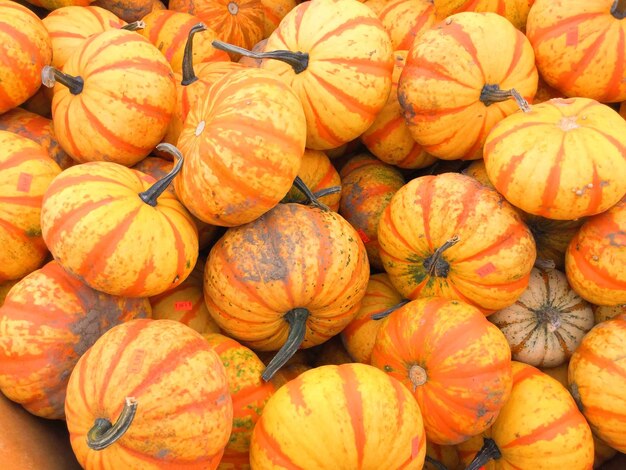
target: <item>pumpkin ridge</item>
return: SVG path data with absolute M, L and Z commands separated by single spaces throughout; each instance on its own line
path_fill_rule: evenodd
M 491 243 L 489 246 L 482 250 L 469 256 L 455 260 L 458 263 L 467 263 L 488 256 L 497 255 L 502 250 L 509 247 L 512 244 L 516 243 L 516 238 L 519 238 L 522 234 L 528 230 L 525 224 L 510 223 L 503 235 Z
M 328 92 L 331 96 L 342 104 L 348 112 L 354 112 L 364 118 L 369 118 L 377 113 L 377 108 L 366 105 L 355 99 L 343 90 L 330 83 L 311 70 L 309 76 L 317 82 L 319 86 Z
M 259 420 L 256 424 L 254 430 L 254 439 L 259 449 L 264 449 L 264 454 L 272 464 L 282 466 L 290 470 L 306 470 L 301 467 L 294 464 L 291 458 L 285 454 L 279 442 L 276 441 L 265 428 L 263 420 Z
M 345 395 L 347 408 L 354 435 L 355 444 L 357 456 L 357 462 L 358 468 L 362 467 L 364 457 L 363 452 L 367 441 L 367 437 L 364 423 L 363 408 L 364 407 L 362 395 L 358 387 L 360 382 L 355 372 L 350 368 L 338 366 L 336 371 L 342 382 L 343 391 Z
M 560 428 L 569 424 L 573 426 L 580 425 L 580 420 L 579 411 L 576 406 L 571 406 L 570 410 L 553 421 L 541 425 L 532 430 L 529 434 L 518 437 L 507 443 L 499 446 L 502 450 L 515 446 L 530 445 L 539 440 L 548 440 L 554 437 L 561 432 Z
M 344 143 L 342 139 L 339 138 L 333 130 L 331 126 L 324 122 L 311 98 L 308 93 L 302 92 L 298 95 L 301 99 L 303 95 L 306 99 L 308 107 L 313 114 L 315 118 L 315 123 L 317 132 L 319 133 L 320 137 L 336 147 L 341 145 Z
M 585 345 L 588 343 L 582 342 L 577 351 L 585 360 L 593 364 L 602 370 L 610 372 L 621 377 L 626 378 L 626 370 L 618 366 L 618 361 L 605 358 L 596 353 L 590 348 Z
M 35 44 L 24 32 L 19 30 L 11 24 L 0 21 L 0 34 L 3 33 L 7 34 L 11 38 L 15 38 L 19 43 L 21 48 L 32 58 L 38 58 L 42 55 Z M 18 70 L 23 71 L 22 67 L 11 70 Z M 2 7 L 5 8 L 7 5 L 3 3 Z M 33 77 L 36 74 L 31 71 Z M 27 77 L 21 77 L 23 81 Z M 5 90 L 1 86 L 0 89 Z M 41 66 L 46 65 L 42 63 Z M 4 53 L 4 46 L 3 48 L 2 47 Z
M 326 58 L 321 58 L 317 60 L 320 63 L 327 63 L 332 64 L 346 68 L 353 68 L 353 65 L 356 71 L 378 76 L 382 76 L 384 77 L 388 76 L 389 69 L 388 64 L 361 58 L 351 58 L 347 60 L 345 58 L 330 57 Z
M 570 28 L 572 23 L 581 23 L 594 18 L 599 18 L 606 14 L 602 12 L 590 12 L 586 13 L 582 13 L 578 15 L 568 17 L 547 27 L 541 28 L 537 28 L 533 31 L 532 40 L 533 46 L 546 40 L 555 38 L 566 33 Z
M 43 199 L 43 195 L 38 196 L 0 196 L 0 204 L 15 205 L 19 205 L 31 207 L 41 207 Z
M 618 61 L 614 70 L 613 74 L 610 78 L 606 86 L 607 92 L 606 90 L 607 101 L 612 101 L 614 97 L 619 96 L 619 89 L 620 83 L 624 78 L 626 66 L 623 61 Z M 625 32 L 623 28 L 617 30 L 619 35 L 617 50 L 617 57 L 626 57 L 626 45 Z M 624 15 L 625 15 L 622 19 L 626 18 L 626 10 L 625 8 Z
M 608 30 L 603 30 L 598 36 L 591 45 L 585 47 L 583 55 L 577 63 L 573 64 L 571 69 L 567 72 L 562 73 L 558 78 L 559 87 L 566 89 L 570 88 L 573 84 L 580 76 L 594 59 L 598 56 L 598 51 L 602 45 Z
M 482 65 L 482 61 L 479 59 L 478 52 L 471 36 L 463 29 L 461 25 L 453 21 L 451 21 L 449 25 L 446 20 L 446 34 L 453 38 L 459 45 L 461 45 L 470 56 L 473 62 L 477 67 L 482 77 L 483 83 L 486 83 L 487 79 Z
M 309 45 L 308 49 L 309 53 L 313 53 L 315 48 L 318 44 L 323 43 L 334 36 L 341 37 L 341 34 L 354 28 L 369 26 L 379 29 L 381 25 L 378 17 L 361 15 L 350 19 L 350 20 L 343 22 L 335 28 L 326 32 L 323 36 L 316 38 L 316 40 Z
M 162 121 L 169 121 L 168 116 L 161 107 L 145 102 L 140 103 L 130 97 L 125 95 L 121 95 L 113 96 L 112 95 L 110 90 L 103 90 L 105 95 L 111 98 L 113 98 L 127 105 L 130 107 L 142 112 L 145 116 Z
M 11 157 L 1 162 L 0 163 L 0 171 L 8 170 L 29 161 L 37 161 L 42 157 L 33 153 L 33 146 L 25 149 L 19 150 L 11 155 Z
M 516 35 L 516 40 L 515 47 L 511 62 L 508 69 L 504 75 L 505 79 L 511 76 L 523 53 L 524 39 L 526 38 L 521 36 Z M 529 68 L 528 73 L 532 73 L 532 68 Z
M 470 90 L 475 90 L 476 87 L 467 83 L 461 82 L 460 83 L 459 78 L 444 72 L 449 72 L 449 70 L 442 71 L 440 63 L 431 62 L 426 58 L 420 58 L 420 66 L 412 65 L 405 65 L 405 68 L 417 77 L 433 78 L 433 79 L 449 81 L 461 86 Z

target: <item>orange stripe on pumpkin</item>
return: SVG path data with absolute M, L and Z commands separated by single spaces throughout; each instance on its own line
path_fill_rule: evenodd
M 178 30 L 177 30 L 175 35 L 170 36 L 170 44 L 168 48 L 164 51 L 164 55 L 169 62 L 177 51 L 185 46 L 190 30 L 198 21 L 196 18 L 190 18 L 182 24 L 178 26 Z
M 557 80 L 561 89 L 569 89 L 573 84 L 588 67 L 591 62 L 599 55 L 599 50 L 603 44 L 606 34 L 606 29 L 596 38 L 592 44 L 584 48 L 584 53 L 580 60 L 576 63 L 571 65 L 571 68 L 559 75 Z
M 265 428 L 263 418 L 255 425 L 253 437 L 255 444 L 263 453 L 265 458 L 270 461 L 273 465 L 289 470 L 306 470 L 294 464 L 289 456 L 285 454 L 280 444 Z
M 576 407 L 572 406 L 565 414 L 551 422 L 542 424 L 534 429 L 528 434 L 519 437 L 505 444 L 499 444 L 500 449 L 508 449 L 517 446 L 524 446 L 531 445 L 539 441 L 549 441 L 555 439 L 558 435 L 562 435 L 566 429 L 581 426 L 585 424 L 584 419 Z
M 444 34 L 456 40 L 460 47 L 462 47 L 471 57 L 473 61 L 480 71 L 484 81 L 485 79 L 485 74 L 482 63 L 480 60 L 476 46 L 471 35 L 465 31 L 459 23 L 453 21 L 449 24 L 447 24 L 444 30 Z
M 17 205 L 31 207 L 41 207 L 43 198 L 43 196 L 5 196 L 7 197 L 0 196 L 0 204 L 13 205 Z
M 355 16 L 337 26 L 337 27 L 326 32 L 314 42 L 310 45 L 309 50 L 313 55 L 315 47 L 321 44 L 323 46 L 328 46 L 328 44 L 324 44 L 324 42 L 335 36 L 335 40 L 340 39 L 342 34 L 348 31 L 361 27 L 371 27 L 383 31 L 382 25 L 378 18 L 374 18 L 362 16 Z
M 585 28 L 584 22 L 593 19 L 607 15 L 607 12 L 589 12 L 565 18 L 565 19 L 551 23 L 548 27 L 534 29 L 532 35 L 528 37 L 532 40 L 533 47 L 538 47 L 539 43 L 564 35 L 571 31 L 573 24 L 578 29 Z
M 359 381 L 357 375 L 351 367 L 347 366 L 338 366 L 336 371 L 342 381 L 343 390 L 346 400 L 346 406 L 350 419 L 354 435 L 354 440 L 357 457 L 357 468 L 362 468 L 364 453 L 367 438 L 366 437 L 365 427 L 363 414 L 364 408 L 363 398 L 359 389 Z
M 160 51 L 162 47 L 158 47 L 159 43 L 159 36 L 164 26 L 175 13 L 176 12 L 164 10 L 159 13 L 157 19 L 150 25 L 148 27 L 150 31 L 149 32 L 148 38 L 151 43 L 157 46 Z

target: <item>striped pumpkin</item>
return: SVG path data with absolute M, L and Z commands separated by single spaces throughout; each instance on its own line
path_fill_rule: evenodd
M 294 363 L 285 365 L 272 376 L 271 382 L 277 390 L 287 383 L 296 378 L 303 373 L 313 368 L 310 365 L 301 363 Z
M 94 5 L 104 8 L 112 12 L 125 21 L 130 22 L 134 22 L 140 20 L 153 11 L 167 9 L 161 0 L 95 0 Z
M 623 138 L 626 133 L 626 122 L 610 107 L 586 98 L 554 99 L 532 106 L 530 111 L 511 115 L 496 125 L 487 138 L 484 149 L 484 159 L 489 178 L 496 188 L 509 202 L 528 213 L 556 220 L 571 220 L 605 211 L 619 201 L 626 193 L 626 178 L 621 177 L 626 173 L 626 144 Z
M 605 212 L 588 219 L 571 241 L 567 250 L 565 261 L 567 278 L 572 287 L 580 296 L 597 305 L 617 306 L 626 303 L 626 197 L 612 208 Z M 624 181 L 623 174 L 615 177 Z
M 148 469 L 179 468 L 216 469 L 228 440 L 232 426 L 233 410 L 226 374 L 219 356 L 199 333 L 174 320 L 131 320 L 109 330 L 80 358 L 69 380 L 66 402 L 66 419 L 73 451 L 83 468 L 107 468 Z
M 537 65 L 542 75 L 549 84 L 568 96 L 591 98 L 603 102 L 617 102 L 626 100 L 626 49 L 625 45 L 626 29 L 626 3 L 622 0 L 536 0 L 528 16 L 527 35 L 535 50 Z
M 249 459 L 250 442 L 253 429 L 260 417 L 267 402 L 276 390 L 271 382 L 264 382 L 261 377 L 265 366 L 261 360 L 249 349 L 232 339 L 220 334 L 205 334 L 204 337 L 212 348 L 220 357 L 225 368 L 227 378 L 233 406 L 233 425 L 229 440 L 218 468 L 220 470 L 250 470 Z
M 412 180 L 396 193 L 380 219 L 378 230 L 381 258 L 393 284 L 404 297 L 411 299 L 433 295 L 462 300 L 477 306 L 486 313 L 491 313 L 514 303 L 526 288 L 536 254 L 532 235 L 513 208 L 494 191 L 486 188 L 473 178 L 455 173 L 446 173 L 435 176 L 425 176 Z
M 392 78 L 392 86 L 387 103 L 377 115 L 373 123 L 361 136 L 361 140 L 368 150 L 382 161 L 403 168 L 414 169 L 426 167 L 435 162 L 436 158 L 428 154 L 424 150 L 413 138 L 405 122 L 402 112 L 402 108 L 398 100 L 397 88 L 399 79 L 405 63 L 408 52 L 396 50 L 394 54 L 394 68 Z
M 359 154 L 352 157 L 342 168 L 340 174 L 342 182 L 342 194 L 339 212 L 358 232 L 365 245 L 371 266 L 377 270 L 382 270 L 383 266 L 379 252 L 380 248 L 377 232 L 378 225 L 382 214 L 394 195 L 404 184 L 404 178 L 398 169 L 379 160 L 367 154 Z
M 612 319 L 598 324 L 586 335 L 578 349 L 574 353 L 570 361 L 568 373 L 569 388 L 595 434 L 607 444 L 620 452 L 626 452 L 626 398 L 622 392 L 626 386 L 626 357 L 624 353 L 626 346 L 626 317 Z
M 264 14 L 264 21 L 263 38 L 266 38 L 270 36 L 278 26 L 280 22 L 299 2 L 295 0 L 261 0 L 261 2 Z
M 95 289 L 114 295 L 133 297 L 153 296 L 175 287 L 185 280 L 195 265 L 198 255 L 197 230 L 189 214 L 177 199 L 158 185 L 152 177 L 111 162 L 92 162 L 69 168 L 55 179 L 45 194 L 41 214 L 43 238 L 55 258 L 63 267 Z M 168 182 L 177 174 L 174 170 L 161 184 Z
M 626 304 L 615 306 L 603 306 L 591 305 L 594 313 L 595 324 L 601 323 L 605 321 L 609 320 L 620 315 L 626 315 Z
M 45 27 L 39 18 L 27 8 L 13 1 L 7 0 L 0 0 L 0 44 L 2 44 L 3 53 L 0 57 L 0 114 L 5 112 L 21 104 L 36 93 L 41 84 L 41 71 L 44 66 L 50 64 L 52 57 L 52 50 L 50 38 Z
M 530 10 L 535 0 L 433 0 L 435 11 L 438 19 L 444 19 L 453 14 L 465 11 L 482 12 L 491 12 L 496 13 L 504 17 L 508 20 L 518 29 L 524 31 Z
M 351 357 L 357 362 L 369 364 L 377 333 L 383 322 L 372 319 L 372 315 L 381 313 L 398 305 L 403 299 L 391 283 L 389 276 L 385 273 L 378 273 L 370 276 L 365 295 L 358 311 L 353 320 L 342 330 L 341 335 L 344 344 Z
M 583 337 L 594 325 L 594 318 L 591 306 L 571 289 L 564 274 L 554 269 L 532 269 L 528 287 L 514 304 L 493 314 L 489 318 L 504 334 L 511 347 L 513 359 L 538 367 L 555 367 L 567 361 L 580 343 Z
M 269 400 L 260 419 L 254 429 L 251 446 L 251 466 L 256 469 L 289 468 L 329 470 L 343 468 L 355 469 L 366 468 L 421 469 L 424 461 L 426 444 L 420 409 L 408 390 L 396 380 L 373 367 L 362 364 L 325 365 L 305 372 L 279 389 Z
M 424 33 L 414 44 L 410 51 L 399 81 L 398 96 L 404 115 L 414 139 L 430 154 L 443 159 L 476 159 L 481 158 L 486 137 L 497 122 L 518 110 L 518 103 L 512 97 L 510 90 L 514 89 L 527 100 L 531 100 L 537 89 L 538 77 L 531 45 L 527 38 L 508 21 L 499 15 L 492 13 L 463 12 L 453 15 Z
M 65 7 L 70 6 L 86 7 L 95 0 L 25 0 L 31 4 L 49 10 L 54 10 Z
M 29 139 L 7 131 L 0 131 L 0 247 L 0 282 L 20 278 L 40 267 L 49 252 L 42 238 L 40 214 L 44 193 L 52 181 L 61 171 L 58 165 L 52 160 L 41 146 Z
M 392 44 L 393 50 L 409 50 L 416 38 L 434 25 L 436 19 L 435 14 L 435 9 L 432 0 L 389 0 L 377 13 L 378 18 L 380 19 L 385 29 L 389 34 Z
M 24 278 L 12 289 L 0 310 L 0 389 L 10 399 L 23 405 L 27 410 L 35 415 L 51 419 L 63 419 L 66 389 L 70 374 L 81 355 L 105 332 L 116 325 L 132 319 L 149 317 L 151 312 L 150 305 L 147 299 L 130 299 L 111 296 L 94 290 L 66 272 L 55 260 Z
M 187 161 L 180 175 L 175 181 L 176 192 L 187 208 L 202 221 L 219 226 L 236 226 L 253 221 L 276 205 L 288 192 L 301 164 L 306 136 L 306 124 L 302 107 L 297 97 L 286 85 L 270 72 L 247 68 L 226 74 L 212 85 L 203 100 L 196 102 L 187 116 L 178 144 Z
M 376 337 L 371 356 L 371 364 L 397 379 L 410 389 L 424 414 L 424 425 L 428 440 L 436 444 L 447 445 L 457 444 L 485 431 L 493 422 L 508 399 L 511 389 L 511 352 L 505 337 L 479 310 L 463 302 L 434 297 L 413 300 L 384 319 Z
M 163 137 L 174 109 L 176 96 L 174 77 L 169 64 L 160 52 L 139 34 L 130 31 L 114 29 L 89 37 L 70 57 L 61 72 L 52 69 L 56 82 L 52 106 L 53 123 L 58 140 L 64 150 L 79 162 L 98 161 L 109 161 L 131 166 L 147 156 Z

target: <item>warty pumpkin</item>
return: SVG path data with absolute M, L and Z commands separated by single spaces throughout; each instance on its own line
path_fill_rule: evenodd
M 150 470 L 167 468 L 216 469 L 228 440 L 232 426 L 233 410 L 225 369 L 218 355 L 200 334 L 175 320 L 131 320 L 109 330 L 80 358 L 69 380 L 66 403 L 66 418 L 72 446 L 78 460 L 84 468 L 120 468 Z
M 190 215 L 173 194 L 164 191 L 178 173 L 183 161 L 181 157 L 170 174 L 157 182 L 152 177 L 112 162 L 92 162 L 72 167 L 66 170 L 54 180 L 45 193 L 41 214 L 43 238 L 55 258 L 63 267 L 95 289 L 114 295 L 133 297 L 149 297 L 175 287 L 185 280 L 195 265 L 198 255 L 197 230 Z
M 426 445 L 420 409 L 408 390 L 400 382 L 371 366 L 360 363 L 322 366 L 305 372 L 279 389 L 269 400 L 260 419 L 254 428 L 251 445 L 250 463 L 252 470 L 287 468 L 330 470 L 374 470 L 385 468 L 421 469 L 424 461 Z
M 496 13 L 504 17 L 508 20 L 518 29 L 524 32 L 528 15 L 535 0 L 433 0 L 435 13 L 438 19 L 442 20 L 451 15 L 462 11 L 485 12 L 491 12 Z
M 106 331 L 116 325 L 132 319 L 150 317 L 151 309 L 147 299 L 130 299 L 112 296 L 96 291 L 69 274 L 55 261 L 51 261 L 41 268 L 28 275 L 13 287 L 0 310 L 0 390 L 10 399 L 23 405 L 27 410 L 35 415 L 51 419 L 63 419 L 67 384 L 70 374 L 81 355 Z

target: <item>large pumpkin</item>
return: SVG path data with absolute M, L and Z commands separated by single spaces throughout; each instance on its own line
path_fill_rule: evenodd
M 41 214 L 43 237 L 49 249 L 62 266 L 94 288 L 110 294 L 134 297 L 146 297 L 156 295 L 183 282 L 195 265 L 198 255 L 197 230 L 189 214 L 173 194 L 163 191 L 179 171 L 182 159 L 168 176 L 157 182 L 152 177 L 111 162 L 91 162 L 69 168 L 56 178 L 45 193 Z
M 41 146 L 29 139 L 10 132 L 0 131 L 0 247 L 0 282 L 21 278 L 41 266 L 48 252 L 41 235 L 41 224 L 40 217 L 43 195 L 52 181 L 62 170 L 48 155 Z
M 603 212 L 618 202 L 626 193 L 626 158 L 626 144 L 623 137 L 626 133 L 626 122 L 610 107 L 586 98 L 554 99 L 532 106 L 529 111 L 513 114 L 496 125 L 487 138 L 484 149 L 484 159 L 489 178 L 496 188 L 510 203 L 529 213 L 557 220 L 570 220 Z
M 382 215 L 378 229 L 381 258 L 393 284 L 403 296 L 412 299 L 428 296 L 439 296 L 466 301 L 489 313 L 513 304 L 526 288 L 535 258 L 535 245 L 530 232 L 514 209 L 499 195 L 471 177 L 453 173 L 445 173 L 435 176 L 425 176 L 414 179 L 396 193 Z
M 340 366 L 328 365 L 305 372 L 279 389 L 269 400 L 253 432 L 250 463 L 253 469 L 296 468 L 306 470 L 358 469 L 371 470 L 384 468 L 421 469 L 424 461 L 426 444 L 420 409 L 407 388 L 395 379 L 368 365 L 360 364 L 345 364 Z
M 21 104 L 36 93 L 41 84 L 41 71 L 44 66 L 50 64 L 52 57 L 52 49 L 50 39 L 45 27 L 39 18 L 27 8 L 13 1 L 5 0 L 0 0 L 0 43 L 2 47 L 2 54 L 0 58 L 0 114 L 5 112 Z
M 369 265 L 364 247 L 355 230 L 337 213 L 294 203 L 279 205 L 252 223 L 230 229 L 212 248 L 205 269 L 205 300 L 210 313 L 224 331 L 254 349 L 264 351 L 282 349 L 263 375 L 266 380 L 300 347 L 307 348 L 322 343 L 340 332 L 353 318 L 365 293 L 369 274 Z
M 116 325 L 134 318 L 149 317 L 151 312 L 150 305 L 146 299 L 130 299 L 111 296 L 94 290 L 68 273 L 56 262 L 52 261 L 23 279 L 13 287 L 0 310 L 0 388 L 7 397 L 21 404 L 33 414 L 52 419 L 64 419 L 65 392 L 70 374 L 81 355 L 106 331 Z
M 494 12 L 506 18 L 517 28 L 523 31 L 525 28 L 529 12 L 535 0 L 433 0 L 435 12 L 439 19 L 444 19 L 452 14 L 464 11 L 485 12 Z
M 435 9 L 432 0 L 390 0 L 376 13 L 390 36 L 394 50 L 409 50 L 416 38 L 432 27 L 435 22 Z
M 497 122 L 518 110 L 518 97 L 514 99 L 512 90 L 527 99 L 532 99 L 537 89 L 538 77 L 532 48 L 525 36 L 504 18 L 494 13 L 463 12 L 451 16 L 434 26 L 417 39 L 409 52 L 398 86 L 398 97 L 411 133 L 416 141 L 429 153 L 443 159 L 476 159 L 481 158 L 486 137 Z
M 171 320 L 145 320 L 129 321 L 108 331 L 80 358 L 69 380 L 66 403 L 66 418 L 73 450 L 84 468 L 162 469 L 167 468 L 216 469 L 229 437 L 232 425 L 233 409 L 225 370 L 218 355 L 201 335 L 186 326 Z

